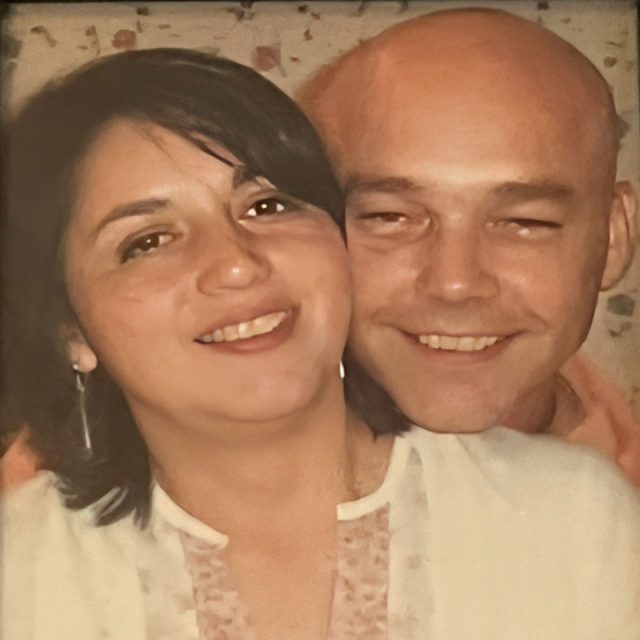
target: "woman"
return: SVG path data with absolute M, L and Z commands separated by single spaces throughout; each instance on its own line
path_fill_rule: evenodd
M 31 101 L 10 129 L 9 249 L 6 270 L 11 395 L 49 472 L 10 494 L 4 504 L 2 576 L 2 638 L 8 640 L 59 640 L 73 638 L 460 638 L 637 638 L 636 577 L 626 562 L 640 535 L 640 509 L 635 495 L 596 459 L 504 431 L 475 437 L 437 436 L 417 429 L 395 438 L 408 425 L 353 363 L 348 387 L 352 410 L 346 408 L 338 369 L 349 322 L 350 290 L 342 227 L 342 198 L 315 132 L 292 102 L 256 73 L 237 64 L 191 51 L 155 50 L 121 54 L 93 63 L 43 91 Z M 503 476 L 498 460 L 506 453 L 521 456 L 522 480 Z M 612 605 L 599 591 L 610 583 L 632 594 Z M 617 535 L 602 567 L 602 534 Z M 477 586 L 492 582 L 491 599 Z M 595 590 L 591 563 L 601 571 Z

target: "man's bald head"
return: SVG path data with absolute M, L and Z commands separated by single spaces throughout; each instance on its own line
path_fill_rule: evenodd
M 613 285 L 622 275 L 632 254 L 629 239 L 635 200 L 628 186 L 615 183 L 617 146 L 616 115 L 608 85 L 595 67 L 575 48 L 539 25 L 498 10 L 450 10 L 403 22 L 361 45 L 319 73 L 300 93 L 299 101 L 323 134 L 347 194 L 346 228 L 354 282 L 354 306 L 349 346 L 358 360 L 414 422 L 441 432 L 478 430 L 499 424 L 527 430 L 539 429 L 552 412 L 558 370 L 587 337 L 599 290 Z
M 449 101 L 444 110 L 465 115 L 463 107 L 489 108 L 492 103 L 503 103 L 508 97 L 514 105 L 519 102 L 522 115 L 535 110 L 552 110 L 560 127 L 575 131 L 579 138 L 590 143 L 601 162 L 606 161 L 610 176 L 614 169 L 618 146 L 617 119 L 612 96 L 606 81 L 594 65 L 572 45 L 541 26 L 503 11 L 487 9 L 456 9 L 432 13 L 398 24 L 355 48 L 316 74 L 298 93 L 298 101 L 323 134 L 339 166 L 344 151 L 367 130 L 385 120 L 398 124 L 393 112 L 411 101 L 428 103 L 434 100 Z

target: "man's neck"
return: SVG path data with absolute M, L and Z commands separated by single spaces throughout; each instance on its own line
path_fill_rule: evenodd
M 566 435 L 575 429 L 584 420 L 586 415 L 584 405 L 563 376 L 558 373 L 525 398 L 519 401 L 517 406 L 508 415 L 502 423 L 511 428 L 526 433 L 547 433 L 559 436 Z

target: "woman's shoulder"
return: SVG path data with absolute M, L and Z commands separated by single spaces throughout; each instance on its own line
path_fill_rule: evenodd
M 65 509 L 61 495 L 57 487 L 55 475 L 46 471 L 41 471 L 30 479 L 16 486 L 7 488 L 0 499 L 0 508 L 2 515 L 2 524 L 4 529 L 10 526 L 27 528 L 31 523 L 42 525 L 45 518 Z
M 135 528 L 131 518 L 125 518 L 109 526 L 96 526 L 94 505 L 79 509 L 74 509 L 67 506 L 63 489 L 60 481 L 55 474 L 47 471 L 40 471 L 31 479 L 16 487 L 8 489 L 0 498 L 0 513 L 1 533 L 5 549 L 16 548 L 27 548 L 31 545 L 49 544 L 59 548 L 74 545 L 78 548 L 99 544 L 122 536 L 122 532 Z
M 114 524 L 100 527 L 95 525 L 92 507 L 76 510 L 68 508 L 56 477 L 49 472 L 41 472 L 31 480 L 3 495 L 0 504 L 0 567 L 0 598 L 3 614 L 0 618 L 0 635 L 8 640 L 81 638 L 114 637 L 144 637 L 139 631 L 123 632 L 121 626 L 133 619 L 133 626 L 137 628 L 140 609 L 137 605 L 138 585 L 134 559 L 139 548 L 133 546 L 135 525 L 124 519 Z M 121 631 L 110 635 L 105 630 L 116 629 Z

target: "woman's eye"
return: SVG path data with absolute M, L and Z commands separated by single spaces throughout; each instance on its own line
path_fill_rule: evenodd
M 272 197 L 258 200 L 247 210 L 245 215 L 248 217 L 254 217 L 267 216 L 289 212 L 297 208 L 293 203 L 280 198 Z
M 167 243 L 171 240 L 171 235 L 165 232 L 155 232 L 140 236 L 127 243 L 122 252 L 121 259 L 123 263 L 133 259 L 153 254 L 159 248 Z

